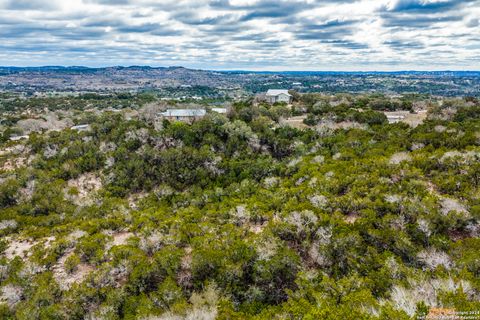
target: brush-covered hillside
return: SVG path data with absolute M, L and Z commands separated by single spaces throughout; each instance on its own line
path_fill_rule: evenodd
M 470 312 L 480 311 L 480 106 L 476 100 L 461 108 L 431 109 L 427 120 L 414 127 L 402 123 L 388 124 L 384 115 L 363 105 L 361 111 L 353 111 L 345 106 L 322 108 L 322 104 L 311 101 L 303 130 L 282 123 L 287 107 L 236 103 L 228 115 L 210 113 L 192 124 L 164 121 L 159 124 L 137 117 L 127 117 L 121 112 L 85 113 L 75 121 L 90 124 L 85 132 L 68 129 L 32 134 L 20 141 L 1 140 L 0 152 L 0 319 L 414 319 L 439 310 Z M 314 126 L 327 118 L 351 122 L 343 126 Z

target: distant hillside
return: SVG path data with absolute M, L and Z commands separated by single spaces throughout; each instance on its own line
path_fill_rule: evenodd
M 224 90 L 243 89 L 246 94 L 253 94 L 273 88 L 293 89 L 302 92 L 318 92 L 333 93 L 344 92 L 355 93 L 376 91 L 387 94 L 416 93 L 449 96 L 480 96 L 480 71 L 437 71 L 433 72 L 419 71 L 384 72 L 334 72 L 312 71 L 261 72 L 245 71 L 219 71 L 197 70 L 180 67 L 156 67 L 142 66 L 94 68 L 79 66 L 64 67 L 60 66 L 46 66 L 44 67 L 0 67 L 0 91 L 45 92 L 54 91 L 69 92 L 90 91 L 94 92 L 109 91 L 125 91 L 152 90 L 190 86 L 195 87 L 205 87 Z

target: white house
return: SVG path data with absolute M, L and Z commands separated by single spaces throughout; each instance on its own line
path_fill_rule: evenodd
M 276 89 L 269 89 L 266 94 L 266 99 L 268 103 L 284 102 L 288 104 L 291 103 L 292 99 L 292 95 L 288 94 L 288 90 Z

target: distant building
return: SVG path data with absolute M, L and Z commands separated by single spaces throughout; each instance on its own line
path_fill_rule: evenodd
M 228 111 L 228 109 L 226 108 L 220 108 L 216 107 L 218 108 L 211 108 L 212 112 L 214 112 L 222 114 L 226 114 Z
M 387 115 L 387 119 L 390 124 L 397 123 L 401 122 L 405 117 L 406 116 L 400 115 Z
M 87 124 L 83 124 L 79 125 L 76 125 L 71 127 L 70 129 L 72 130 L 81 131 L 85 131 L 89 130 L 90 126 Z
M 28 139 L 29 137 L 29 135 L 23 135 L 19 136 L 12 136 L 8 139 L 12 141 L 17 141 L 25 139 Z
M 274 89 L 269 89 L 266 94 L 266 98 L 267 102 L 272 104 L 275 103 L 280 102 L 284 102 L 288 104 L 290 104 L 292 100 L 292 95 L 288 94 L 288 90 Z
M 112 108 L 109 108 L 105 109 L 105 111 L 110 112 L 118 113 L 122 111 L 123 110 Z
M 161 112 L 159 115 L 163 118 L 172 121 L 180 121 L 187 122 L 191 123 L 202 118 L 206 115 L 206 110 L 204 109 L 169 109 L 164 112 Z

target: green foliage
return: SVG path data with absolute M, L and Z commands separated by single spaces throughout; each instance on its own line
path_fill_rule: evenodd
M 17 198 L 16 196 L 20 186 L 19 182 L 15 179 L 10 179 L 0 185 L 0 208 L 5 208 L 16 204 L 17 202 Z
M 185 298 L 181 289 L 177 284 L 174 278 L 168 277 L 160 284 L 157 290 L 151 294 L 151 298 L 155 303 L 156 305 L 164 310 L 168 310 L 170 308 L 175 304 L 182 303 L 180 302 L 185 302 Z
M 74 254 L 70 255 L 65 261 L 64 265 L 65 269 L 68 273 L 73 273 L 77 268 L 81 261 L 78 255 Z
M 7 249 L 8 245 L 8 241 L 7 241 L 4 239 L 0 239 L 0 254 L 3 254 L 6 249 Z
M 459 108 L 454 117 L 454 121 L 461 122 L 466 122 L 464 121 L 479 119 L 480 117 L 480 104 L 475 106 Z
M 51 319 L 181 317 L 199 318 L 215 315 L 220 319 L 409 319 L 426 313 L 432 307 L 443 306 L 460 310 L 474 310 L 480 308 L 475 298 L 480 290 L 478 223 L 480 208 L 479 122 L 473 100 L 448 120 L 429 120 L 414 128 L 403 124 L 388 125 L 382 110 L 412 109 L 419 97 L 411 96 L 395 99 L 379 95 L 339 95 L 332 99 L 320 94 L 297 95 L 294 113 L 307 112 L 306 124 L 316 124 L 319 120 L 359 122 L 368 126 L 324 132 L 281 125 L 280 119 L 289 117 L 291 111 L 280 105 L 271 106 L 251 101 L 235 102 L 230 116 L 211 114 L 193 124 L 166 122 L 161 130 L 136 118 L 127 121 L 121 114 L 83 115 L 92 129 L 81 133 L 70 130 L 30 135 L 23 156 L 34 159 L 19 169 L 2 172 L 0 183 L 0 289 L 8 293 L 8 304 L 0 304 L 1 319 Z M 114 102 L 151 101 L 151 95 L 111 94 L 105 96 L 87 95 L 77 97 L 80 105 L 94 102 L 106 106 Z
M 478 253 L 480 249 L 480 238 L 469 238 L 458 242 L 453 245 L 452 252 L 454 256 L 455 256 L 460 267 L 467 269 L 470 272 L 476 277 L 480 276 L 480 259 L 478 259 Z
M 93 235 L 84 237 L 80 239 L 76 247 L 75 251 L 78 255 L 82 261 L 90 263 L 100 263 L 104 258 L 104 247 L 107 241 L 107 237 L 103 234 L 97 234 L 99 233 Z

